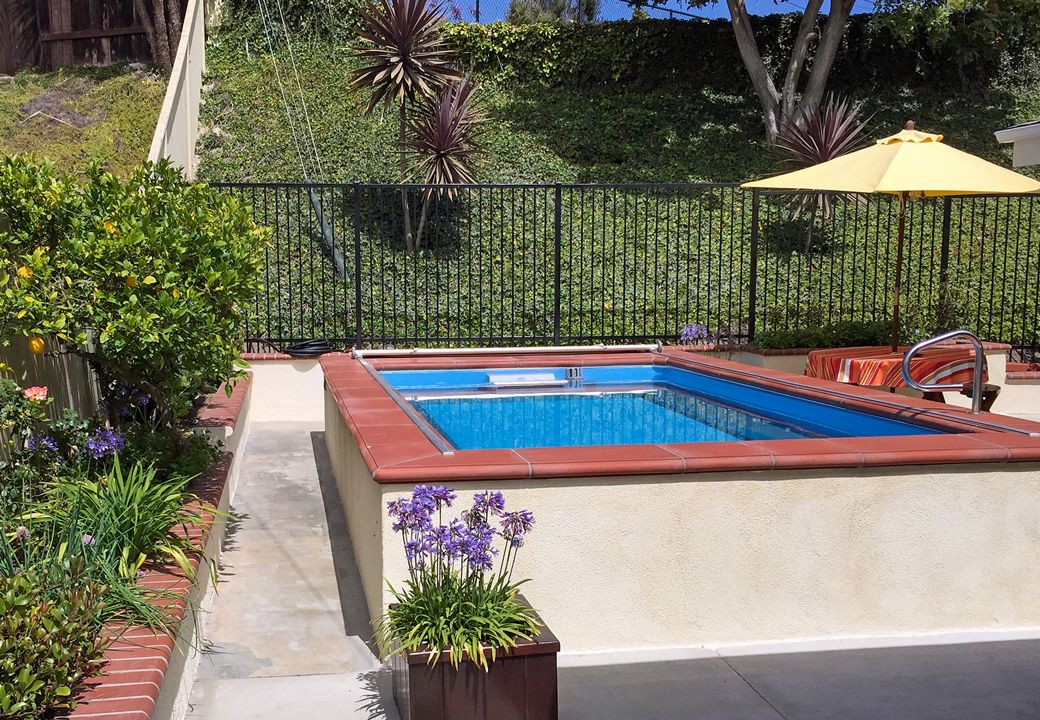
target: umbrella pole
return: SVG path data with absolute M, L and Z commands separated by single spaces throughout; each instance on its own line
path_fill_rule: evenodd
M 900 319 L 899 315 L 900 305 L 901 279 L 904 248 L 906 201 L 906 192 L 899 194 L 898 234 L 897 245 L 897 260 L 893 296 L 893 313 L 891 337 L 891 352 L 898 352 L 900 328 Z

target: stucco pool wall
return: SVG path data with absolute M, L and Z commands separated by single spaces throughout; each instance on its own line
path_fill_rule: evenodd
M 518 558 L 517 576 L 531 578 L 524 591 L 569 653 L 680 648 L 818 638 L 984 630 L 997 631 L 1040 627 L 1040 576 L 1031 560 L 1040 554 L 1040 462 L 1027 461 L 693 472 L 653 472 L 654 460 L 639 472 L 615 475 L 479 478 L 480 450 L 469 467 L 462 452 L 410 482 L 373 477 L 382 446 L 358 431 L 358 423 L 380 423 L 391 416 L 382 406 L 345 406 L 342 371 L 328 363 L 325 399 L 327 441 L 370 611 L 375 619 L 390 600 L 385 580 L 398 584 L 407 574 L 401 543 L 385 517 L 385 502 L 409 491 L 413 482 L 445 483 L 456 490 L 464 503 L 472 493 L 490 488 L 505 492 L 510 506 L 533 509 L 538 525 Z M 576 464 L 597 448 L 571 448 Z M 388 443 L 400 435 L 387 425 Z M 350 393 L 368 393 L 353 383 Z

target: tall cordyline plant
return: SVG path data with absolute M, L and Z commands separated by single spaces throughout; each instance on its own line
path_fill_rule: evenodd
M 441 39 L 440 30 L 445 19 L 439 4 L 430 5 L 424 0 L 379 0 L 363 10 L 363 28 L 359 34 L 362 45 L 358 55 L 366 64 L 355 72 L 351 86 L 354 90 L 369 88 L 373 92 L 365 113 L 370 113 L 381 105 L 384 112 L 396 104 L 398 113 L 399 181 L 404 183 L 407 178 L 408 166 L 406 152 L 407 106 L 417 100 L 434 98 L 445 84 L 462 76 L 455 66 L 455 52 Z M 405 239 L 408 250 L 414 250 L 407 194 L 402 188 L 402 206 L 404 213 Z
M 812 106 L 796 110 L 792 115 L 783 117 L 774 145 L 788 156 L 788 162 L 796 168 L 807 167 L 828 161 L 863 147 L 862 135 L 870 118 L 861 122 L 858 110 L 845 98 L 829 95 L 824 106 Z M 833 215 L 832 195 L 828 194 L 807 195 L 796 205 L 795 218 L 805 212 L 820 209 L 828 219 Z
M 433 197 L 455 199 L 458 190 L 449 186 L 474 182 L 472 164 L 475 155 L 480 152 L 478 137 L 484 115 L 473 101 L 475 86 L 468 77 L 448 83 L 440 92 L 435 102 L 429 104 L 408 124 L 413 138 L 405 144 L 413 153 L 412 175 L 426 183 L 418 228 L 415 235 L 415 247 L 421 247 L 423 231 L 428 214 L 430 202 Z
M 444 486 L 417 486 L 410 495 L 388 502 L 388 514 L 393 520 L 393 531 L 400 533 L 410 573 L 402 591 L 389 586 L 396 602 L 384 615 L 377 626 L 377 640 L 384 654 L 424 647 L 431 649 L 431 664 L 445 651 L 456 668 L 465 657 L 486 670 L 500 648 L 515 647 L 519 639 L 533 639 L 539 627 L 533 611 L 517 599 L 522 581 L 513 582 L 512 576 L 517 553 L 534 524 L 534 516 L 529 510 L 507 511 L 502 493 L 486 491 L 475 494 L 470 508 L 445 524 L 442 511 L 452 506 L 457 494 Z M 505 549 L 500 552 L 496 545 L 500 540 Z

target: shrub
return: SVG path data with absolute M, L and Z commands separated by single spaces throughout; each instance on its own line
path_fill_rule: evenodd
M 0 576 L 0 718 L 44 718 L 55 712 L 75 708 L 74 690 L 80 682 L 97 671 L 104 647 L 99 635 L 101 600 L 104 589 L 87 577 L 82 562 L 75 561 L 32 569 L 9 577 Z
M 833 324 L 794 330 L 775 330 L 761 331 L 756 335 L 755 344 L 760 347 L 780 349 L 799 348 L 818 348 L 886 345 L 890 342 L 891 326 L 888 321 L 842 321 Z
M 394 530 L 401 533 L 410 573 L 402 592 L 389 587 L 396 601 L 381 619 L 377 629 L 377 639 L 384 654 L 426 646 L 432 649 L 433 663 L 446 650 L 455 668 L 466 657 L 487 670 L 489 663 L 481 646 L 490 646 L 493 661 L 497 649 L 515 647 L 519 639 L 531 639 L 539 628 L 532 611 L 517 599 L 522 582 L 511 581 L 517 551 L 535 521 L 529 510 L 506 512 L 502 493 L 487 491 L 475 494 L 472 508 L 447 524 L 442 524 L 442 510 L 451 507 L 456 493 L 444 487 L 417 486 L 411 496 L 388 502 L 388 513 L 394 520 Z M 504 551 L 495 570 L 496 539 L 504 540 Z
M 193 574 L 188 558 L 196 551 L 178 528 L 188 525 L 204 525 L 208 522 L 200 513 L 184 507 L 186 478 L 174 478 L 164 483 L 156 481 L 155 469 L 136 461 L 126 472 L 116 457 L 110 471 L 96 480 L 85 478 L 60 478 L 48 489 L 46 497 L 31 514 L 32 519 L 52 523 L 80 542 L 93 563 L 116 570 L 120 577 L 132 580 L 146 560 L 175 562 L 190 578 Z
M 146 394 L 159 428 L 170 430 L 188 414 L 197 395 L 233 377 L 242 342 L 245 311 L 258 289 L 265 236 L 237 201 L 202 185 L 188 185 L 168 161 L 143 165 L 124 181 L 93 166 L 81 184 L 55 178 L 52 165 L 12 156 L 0 162 L 0 244 L 0 285 L 8 288 L 0 303 L 5 335 L 52 338 L 52 351 L 76 353 L 87 359 L 100 378 L 111 423 L 119 424 L 126 404 Z

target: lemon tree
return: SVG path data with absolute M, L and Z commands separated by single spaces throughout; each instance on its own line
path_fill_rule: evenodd
M 11 156 L 0 161 L 0 318 L 5 341 L 26 342 L 33 352 L 70 352 L 84 357 L 98 374 L 111 419 L 116 423 L 129 386 L 151 397 L 158 426 L 171 429 L 187 414 L 198 395 L 235 376 L 242 339 L 244 316 L 258 289 L 268 232 L 255 225 L 246 209 L 235 200 L 203 186 L 185 183 L 180 172 L 166 162 L 144 164 L 124 180 L 93 166 L 87 169 L 84 179 L 58 179 L 49 163 Z

